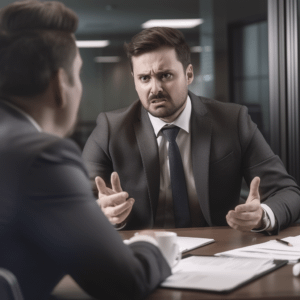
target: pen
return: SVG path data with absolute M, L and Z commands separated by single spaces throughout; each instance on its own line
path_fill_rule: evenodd
M 276 242 L 277 241 L 288 246 L 293 246 L 293 245 L 286 241 L 279 239 L 276 238 Z

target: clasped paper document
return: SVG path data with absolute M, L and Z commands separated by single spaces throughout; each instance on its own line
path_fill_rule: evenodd
M 177 244 L 178 242 L 180 252 L 183 253 L 199 247 L 201 247 L 209 244 L 215 242 L 215 240 L 214 239 L 204 238 L 183 237 L 178 236 L 177 239 Z
M 267 242 L 253 245 L 236 249 L 215 254 L 217 256 L 241 257 L 264 258 L 271 258 L 275 260 L 287 260 L 291 263 L 296 263 L 300 258 L 300 236 L 291 237 L 283 238 L 282 240 L 286 241 L 293 245 L 292 247 L 282 244 L 275 240 L 271 240 Z
M 276 265 L 273 260 L 267 259 L 262 259 L 227 257 L 203 256 L 192 256 L 181 260 L 177 266 L 173 268 L 172 273 L 161 285 L 162 287 L 188 289 L 195 289 L 219 292 L 227 292 L 236 288 L 254 278 L 259 274 L 263 274 L 269 270 L 273 269 Z

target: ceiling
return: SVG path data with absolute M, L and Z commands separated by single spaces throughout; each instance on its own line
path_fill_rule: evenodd
M 141 24 L 150 19 L 156 18 L 161 19 L 171 19 L 199 18 L 199 1 L 195 0 L 153 0 L 149 1 L 135 0 L 61 0 L 65 5 L 73 10 L 78 14 L 80 22 L 77 32 L 77 38 L 82 37 L 99 38 L 104 39 L 108 37 L 113 37 L 117 38 L 121 36 L 131 36 L 141 30 Z M 15 1 L 7 0 L 0 0 L 0 8 Z
M 124 41 L 128 42 L 137 33 L 142 30 L 141 24 L 151 19 L 171 19 L 200 18 L 200 3 L 204 5 L 213 4 L 214 16 L 218 21 L 214 23 L 214 33 L 217 38 L 216 45 L 222 41 L 225 37 L 223 28 L 229 22 L 237 22 L 241 20 L 246 20 L 248 16 L 259 14 L 266 14 L 267 0 L 208 0 L 153 0 L 149 1 L 137 0 L 61 0 L 66 6 L 74 10 L 79 17 L 79 26 L 76 34 L 77 40 L 92 39 L 109 39 L 111 48 L 118 48 L 123 47 Z M 190 29 L 180 29 L 184 34 L 187 41 L 191 46 L 199 44 L 199 38 L 200 36 L 199 29 L 201 25 Z M 13 0 L 0 0 L 0 9 L 5 6 L 13 2 Z

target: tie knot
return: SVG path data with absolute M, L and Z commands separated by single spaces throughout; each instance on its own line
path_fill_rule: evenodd
M 171 142 L 175 141 L 177 136 L 180 129 L 179 127 L 175 126 L 173 127 L 165 127 L 161 129 L 161 130 L 163 134 L 167 139 L 170 143 Z

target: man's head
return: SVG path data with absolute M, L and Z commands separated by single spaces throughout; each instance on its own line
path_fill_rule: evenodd
M 152 28 L 146 29 L 135 35 L 132 39 L 130 43 L 124 45 L 126 53 L 130 61 L 132 69 L 132 57 L 156 50 L 163 47 L 174 48 L 177 58 L 182 64 L 185 71 L 186 69 L 191 62 L 190 48 L 185 41 L 184 36 L 180 31 L 172 28 L 162 27 L 154 27 Z
M 182 33 L 175 29 L 163 27 L 154 27 L 143 31 L 133 37 L 131 43 L 125 45 L 125 49 L 130 60 L 136 89 L 142 104 L 149 113 L 167 122 L 173 122 L 180 114 L 185 107 L 188 90 L 188 85 L 192 83 L 194 77 L 191 62 L 189 48 L 185 41 Z
M 67 8 L 61 3 L 54 1 L 41 2 L 37 1 L 20 1 L 9 5 L 3 8 L 0 12 L 0 93 L 9 96 L 35 96 L 45 91 L 49 84 L 50 79 L 59 68 L 63 68 L 67 72 L 71 84 L 73 80 L 72 75 L 73 64 L 77 51 L 74 36 L 78 23 L 78 19 L 75 13 L 71 10 Z
M 77 15 L 58 1 L 20 1 L 7 6 L 0 11 L 0 96 L 18 106 L 28 113 L 39 123 L 43 130 L 64 137 L 73 127 L 75 123 L 82 92 L 81 80 L 79 75 L 82 63 L 76 44 L 74 33 L 77 29 L 78 21 Z

